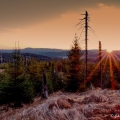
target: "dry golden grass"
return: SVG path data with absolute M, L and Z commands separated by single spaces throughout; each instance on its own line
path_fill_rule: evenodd
M 0 113 L 0 120 L 120 120 L 120 90 L 110 90 L 104 89 L 106 90 L 97 89 L 95 90 L 91 90 L 86 92 L 74 94 L 72 93 L 67 93 L 57 92 L 50 95 L 48 99 L 42 100 L 39 97 L 34 100 L 34 103 L 26 105 L 22 105 L 24 106 L 23 108 L 12 110 L 14 109 L 9 109 L 9 110 L 5 112 L 5 111 Z

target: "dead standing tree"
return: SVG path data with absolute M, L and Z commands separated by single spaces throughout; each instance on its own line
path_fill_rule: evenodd
M 99 68 L 99 72 L 100 84 L 101 88 L 103 88 L 102 83 L 102 65 L 101 61 L 102 63 L 101 58 L 102 58 L 101 53 L 101 41 L 99 41 L 99 61 L 100 65 Z
M 85 14 L 81 14 L 81 15 L 85 15 L 86 16 L 82 19 L 78 19 L 81 21 L 76 25 L 78 26 L 79 24 L 80 28 L 78 29 L 82 29 L 82 32 L 85 28 L 85 63 L 84 76 L 84 83 L 86 81 L 88 72 L 88 67 L 87 69 L 88 63 L 88 29 L 89 25 L 88 27 L 89 15 L 87 11 L 86 10 Z M 88 88 L 90 86 L 90 82 L 88 82 L 87 84 Z M 84 26 L 83 27 L 83 25 L 84 25 Z M 82 26 L 82 27 L 81 28 L 81 26 Z M 90 26 L 90 28 L 91 28 L 91 27 Z

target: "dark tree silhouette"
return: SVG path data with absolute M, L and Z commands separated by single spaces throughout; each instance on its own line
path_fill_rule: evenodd
M 81 55 L 81 48 L 79 47 L 78 38 L 76 34 L 75 33 L 75 37 L 73 43 L 73 44 L 70 51 L 68 53 L 69 67 L 68 83 L 67 87 L 68 91 L 75 92 L 77 91 L 79 87 L 82 82 L 80 77 L 81 65 L 81 59 L 80 61 Z

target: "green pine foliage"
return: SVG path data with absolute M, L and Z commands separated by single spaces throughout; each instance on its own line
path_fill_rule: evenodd
M 63 73 L 61 70 L 61 66 L 63 65 L 59 66 L 59 69 L 58 67 L 59 61 L 54 60 L 45 65 L 46 77 L 47 77 L 48 87 L 49 93 L 51 93 L 59 90 L 63 90 L 65 86 L 64 85 L 64 79 L 63 76 L 64 78 Z
M 28 74 L 29 78 L 29 79 L 32 83 L 34 87 L 34 91 L 35 93 L 34 92 L 35 96 L 38 95 L 42 94 L 41 93 L 42 85 L 42 80 L 41 82 L 42 78 L 42 69 L 40 69 L 41 67 L 38 61 L 34 58 L 32 59 L 31 60 L 28 65 L 27 68 L 26 73 L 24 74 Z
M 81 68 L 81 59 L 80 61 L 81 55 L 81 48 L 79 47 L 78 38 L 75 34 L 75 37 L 73 43 L 73 44 L 70 51 L 68 53 L 69 67 L 69 72 L 67 84 L 67 90 L 71 92 L 76 92 L 78 89 L 80 85 L 80 83 L 81 85 L 83 81 L 82 81 L 80 76 Z
M 34 97 L 34 89 L 33 85 L 29 79 L 29 77 L 28 76 L 24 74 L 24 68 L 22 58 L 20 52 L 20 50 L 15 49 L 13 53 L 13 62 L 9 63 L 9 64 L 6 70 L 5 71 L 4 75 L 7 75 L 3 78 L 6 78 L 0 81 L 0 104 L 4 104 L 6 103 L 13 107 L 18 107 L 22 106 L 22 103 L 27 103 L 32 101 Z
M 54 64 L 51 60 L 51 62 L 49 62 L 49 69 L 44 70 L 46 71 L 46 75 L 48 86 L 48 92 L 51 93 L 54 91 L 54 82 L 55 78 L 54 73 Z M 45 64 L 45 66 L 46 66 L 46 65 Z

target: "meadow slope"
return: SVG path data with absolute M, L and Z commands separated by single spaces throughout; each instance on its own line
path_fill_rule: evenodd
M 93 89 L 95 90 L 90 90 L 86 92 L 80 93 L 74 93 L 76 94 L 71 93 L 67 93 L 57 92 L 50 95 L 48 99 L 44 100 L 40 100 L 40 98 L 36 98 L 34 102 L 35 103 L 33 103 L 29 105 L 24 105 L 24 107 L 23 108 L 12 110 L 14 109 L 10 109 L 4 113 L 1 108 L 0 111 L 0 120 L 120 120 L 120 90 L 112 90 L 104 89 L 106 90 L 97 89 Z

